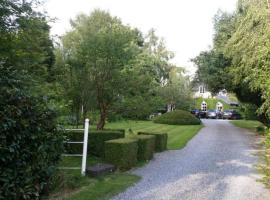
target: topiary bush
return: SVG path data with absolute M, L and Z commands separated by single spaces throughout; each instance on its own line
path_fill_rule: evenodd
M 197 125 L 201 124 L 201 123 L 200 119 L 196 118 L 195 116 L 190 113 L 186 111 L 180 110 L 174 110 L 176 111 L 166 113 L 162 115 L 157 117 L 154 119 L 154 123 L 166 124 L 173 125 Z
M 114 165 L 121 170 L 127 170 L 131 168 L 137 164 L 138 144 L 138 140 L 134 139 L 124 138 L 123 139 L 119 139 L 107 141 L 105 143 L 105 161 L 110 163 Z
M 155 151 L 155 136 L 153 135 L 137 135 L 132 138 L 139 140 L 138 141 L 138 155 L 137 157 L 139 161 L 144 161 L 151 160 Z
M 0 143 L 0 199 L 40 199 L 41 194 L 47 193 L 50 184 L 51 178 L 56 171 L 56 167 L 60 159 L 63 148 L 63 138 L 56 128 L 56 116 L 54 111 L 48 108 L 46 99 L 31 95 L 22 85 L 21 78 L 17 78 L 22 74 L 16 74 L 16 71 L 8 68 L 2 68 L 0 67 Z
M 138 132 L 138 135 L 151 135 L 155 136 L 155 151 L 157 152 L 161 152 L 166 150 L 167 149 L 167 145 L 168 135 L 167 133 L 160 133 L 142 132 Z
M 104 149 L 105 141 L 122 138 L 126 137 L 125 136 L 125 132 L 123 129 L 115 130 L 111 130 L 89 130 L 88 141 L 88 153 L 99 157 L 103 157 L 104 155 Z M 66 132 L 66 139 L 72 141 L 83 141 L 83 137 L 84 137 L 83 131 L 75 131 L 71 132 Z M 66 145 L 66 151 L 69 153 L 77 153 L 81 154 L 82 152 L 83 144 L 70 144 Z

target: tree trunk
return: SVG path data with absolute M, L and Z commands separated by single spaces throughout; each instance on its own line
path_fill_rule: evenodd
M 101 105 L 100 106 L 100 117 L 99 121 L 97 125 L 97 130 L 103 130 L 107 116 L 107 106 L 103 104 Z

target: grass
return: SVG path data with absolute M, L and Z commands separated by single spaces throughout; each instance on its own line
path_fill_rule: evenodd
M 140 131 L 145 132 L 149 131 L 150 132 L 164 132 L 168 133 L 168 145 L 167 143 L 168 149 L 174 150 L 172 149 L 179 149 L 183 148 L 192 137 L 196 135 L 196 134 L 202 127 L 202 125 L 172 125 L 158 124 L 154 123 L 151 121 L 119 121 L 121 122 L 108 123 L 105 128 L 110 128 L 114 129 L 121 128 L 126 130 L 127 136 L 130 134 L 135 134 Z
M 97 200 L 106 200 L 111 198 L 111 197 L 124 190 L 128 187 L 137 182 L 140 178 L 137 176 L 126 173 L 122 173 L 118 172 L 113 174 L 106 175 L 98 178 L 82 177 L 79 170 L 60 170 L 58 174 L 55 178 L 56 181 L 54 186 L 54 190 L 48 199 L 53 200 L 58 200 L 62 199 L 73 200 L 82 200 L 86 199 Z M 75 157 L 63 157 L 62 162 L 58 165 L 61 167 L 81 167 L 81 158 Z M 103 161 L 100 159 L 92 156 L 87 159 L 88 166 L 93 165 L 97 163 L 101 163 Z
M 248 129 L 254 132 L 257 132 L 257 127 L 261 126 L 265 126 L 260 122 L 255 120 L 235 120 L 230 122 L 232 123 L 232 124 L 238 127 Z
M 127 174 L 121 173 L 114 173 L 116 174 L 108 175 L 107 176 L 94 180 L 96 181 L 92 183 L 85 187 L 83 187 L 77 192 L 71 195 L 68 199 L 71 200 L 105 200 L 109 199 L 121 191 L 132 185 L 139 180 L 139 177 L 134 175 Z

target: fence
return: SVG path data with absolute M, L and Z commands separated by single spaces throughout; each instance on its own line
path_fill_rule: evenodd
M 82 161 L 81 168 L 77 167 L 62 167 L 59 169 L 81 169 L 81 175 L 84 176 L 85 176 L 86 171 L 87 153 L 88 140 L 89 128 L 89 119 L 85 119 L 84 129 L 64 129 L 67 131 L 84 131 L 84 140 L 82 141 L 67 141 L 64 143 L 73 144 L 82 144 L 83 146 L 83 150 L 82 154 L 62 154 L 62 156 L 77 157 L 82 157 Z

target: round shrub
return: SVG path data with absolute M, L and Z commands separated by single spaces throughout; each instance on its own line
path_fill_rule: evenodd
M 173 125 L 198 125 L 201 123 L 200 119 L 197 118 L 190 113 L 186 111 L 181 110 L 177 110 L 175 111 L 166 113 L 154 119 L 154 123 L 166 124 Z
M 63 141 L 61 135 L 56 130 L 56 117 L 54 112 L 47 107 L 47 103 L 45 99 L 30 95 L 22 85 L 21 80 L 14 78 L 18 76 L 14 71 L 6 69 L 0 67 L 0 124 L 0 199 L 40 199 L 41 194 L 47 193 L 48 188 L 51 178 L 56 170 L 56 167 L 62 153 Z

